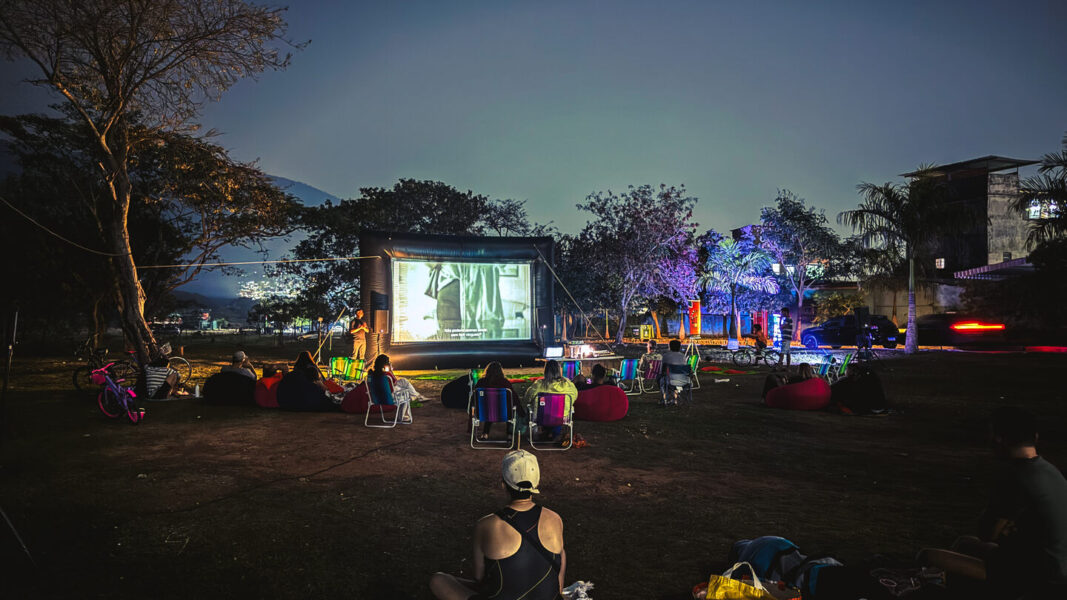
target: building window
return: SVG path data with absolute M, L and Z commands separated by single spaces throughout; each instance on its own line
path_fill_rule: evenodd
M 945 259 L 943 258 L 939 258 L 935 259 L 935 267 L 938 269 L 944 269 L 945 267 Z
M 1039 219 L 1049 219 L 1056 218 L 1060 212 L 1060 208 L 1055 200 L 1032 199 L 1027 211 L 1027 217 L 1032 220 Z

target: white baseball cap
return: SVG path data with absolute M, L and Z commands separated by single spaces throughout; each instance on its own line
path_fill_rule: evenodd
M 540 474 L 538 461 L 536 456 L 523 450 L 514 450 L 505 456 L 502 463 L 502 471 L 503 479 L 508 486 L 519 491 L 528 491 L 534 493 L 539 493 L 538 489 Z

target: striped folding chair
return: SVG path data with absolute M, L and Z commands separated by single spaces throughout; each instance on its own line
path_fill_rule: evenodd
M 353 359 L 349 357 L 332 357 L 330 364 L 330 376 L 345 381 L 362 381 L 365 375 L 364 367 L 366 362 L 362 359 Z
M 817 372 L 817 376 L 829 381 L 830 377 L 830 371 L 835 361 L 833 354 L 826 354 L 823 361 L 818 367 Z
M 569 380 L 572 380 L 581 373 L 581 361 L 561 361 L 560 365 L 562 370 L 562 376 Z
M 698 376 L 698 364 L 700 358 L 698 354 L 692 354 L 687 357 L 687 361 L 691 374 L 692 381 L 691 386 L 692 389 L 700 389 L 700 382 Z
M 642 393 L 640 388 L 638 368 L 639 359 L 624 359 L 620 365 L 618 380 L 619 385 L 627 395 L 637 395 Z M 624 384 L 629 381 L 629 386 Z
M 471 444 L 472 449 L 493 449 L 508 450 L 513 447 L 517 435 L 516 416 L 513 397 L 510 390 L 506 388 L 477 388 L 472 403 Z M 506 423 L 508 427 L 507 438 L 502 440 L 478 440 L 478 433 L 481 425 L 486 423 Z
M 566 450 L 573 446 L 574 431 L 573 424 L 573 407 L 568 407 L 565 394 L 554 394 L 542 392 L 538 394 L 534 404 L 531 408 L 531 426 L 529 430 L 530 445 L 537 450 Z M 549 443 L 535 440 L 535 429 L 540 429 L 544 431 L 562 431 L 563 426 L 568 429 L 568 437 L 564 444 L 560 445 L 553 442 Z
M 647 364 L 644 372 L 638 380 L 639 386 L 641 393 L 661 393 L 659 381 L 662 369 L 662 360 L 650 360 Z

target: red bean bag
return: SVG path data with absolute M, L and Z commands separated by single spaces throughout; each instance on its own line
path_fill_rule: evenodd
M 362 414 L 368 411 L 369 399 L 369 392 L 367 383 L 363 382 L 346 394 L 342 401 L 340 408 L 343 412 L 357 414 Z M 396 405 L 388 405 L 382 407 L 385 413 L 389 413 L 396 410 Z
M 280 372 L 271 377 L 263 378 L 257 381 L 254 393 L 254 398 L 257 405 L 263 408 L 279 408 L 277 400 L 277 385 L 281 380 L 284 374 Z
M 626 393 L 618 387 L 613 385 L 601 385 L 596 387 L 581 391 L 578 394 L 573 407 L 575 419 L 589 421 L 614 421 L 622 419 L 628 414 L 629 402 Z
M 765 404 L 770 407 L 797 410 L 819 410 L 825 408 L 830 403 L 831 389 L 826 381 L 818 377 L 803 381 L 773 388 L 767 393 Z

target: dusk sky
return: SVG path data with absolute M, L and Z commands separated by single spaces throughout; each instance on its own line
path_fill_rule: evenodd
M 1058 149 L 1067 125 L 1067 2 L 995 2 L 677 2 L 294 2 L 287 13 L 293 40 L 312 40 L 286 70 L 241 83 L 204 111 L 203 124 L 224 133 L 218 140 L 242 160 L 258 159 L 266 172 L 310 184 L 339 197 L 353 197 L 362 186 L 390 186 L 399 178 L 433 179 L 493 197 L 526 200 L 532 218 L 575 232 L 585 221 L 573 206 L 591 192 L 647 183 L 685 184 L 698 201 L 697 220 L 702 228 L 728 229 L 754 221 L 779 188 L 789 188 L 832 216 L 857 204 L 856 183 L 888 181 L 924 162 L 946 163 L 991 154 L 1030 159 Z M 1 113 L 27 111 L 41 105 L 41 94 L 18 82 L 20 67 L 3 62 Z

